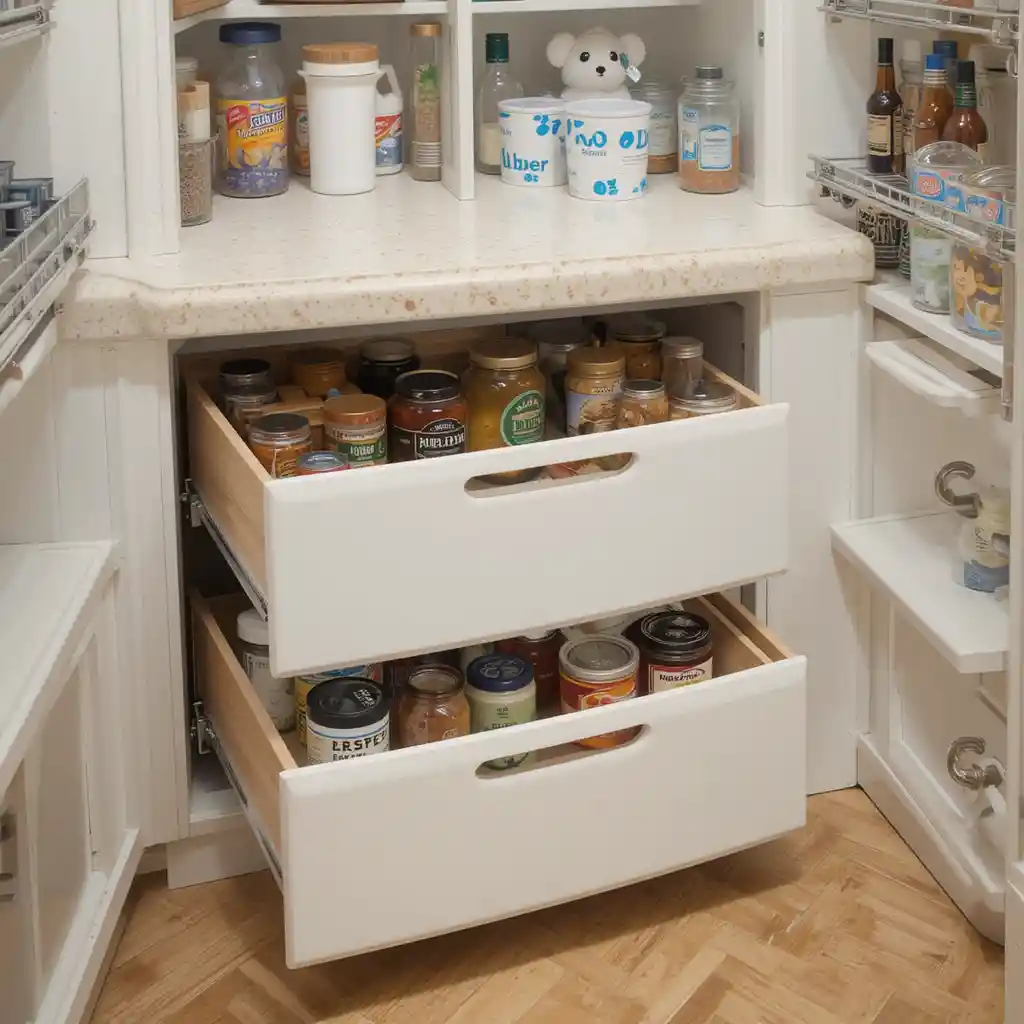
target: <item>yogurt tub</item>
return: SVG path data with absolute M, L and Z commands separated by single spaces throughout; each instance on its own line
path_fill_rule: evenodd
M 640 100 L 609 98 L 597 98 L 570 102 L 565 105 L 566 125 L 566 156 L 569 192 L 573 197 L 594 201 L 624 201 L 642 197 L 647 191 L 647 164 L 650 145 L 649 134 L 651 104 Z
M 501 178 L 503 183 L 528 187 L 555 187 L 565 185 L 567 178 L 565 151 L 565 101 L 550 96 L 503 100 L 498 104 L 501 140 Z

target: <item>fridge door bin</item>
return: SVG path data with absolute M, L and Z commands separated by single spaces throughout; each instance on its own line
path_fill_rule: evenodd
M 728 413 L 458 456 L 297 478 L 271 479 L 198 380 L 188 383 L 190 474 L 203 519 L 230 551 L 248 590 L 261 594 L 270 624 L 271 668 L 278 677 L 462 646 L 536 629 L 602 618 L 692 595 L 726 588 L 782 571 L 787 565 L 788 509 L 788 406 L 761 404 L 743 388 L 743 408 Z M 633 455 L 627 466 L 617 472 L 488 488 L 477 483 L 479 476 L 618 454 Z
M 227 638 L 245 596 L 193 601 L 197 685 L 232 774 L 244 792 L 250 819 L 261 824 L 282 874 L 287 961 L 291 968 L 349 956 L 520 914 L 656 876 L 769 840 L 805 823 L 805 659 L 789 655 L 745 610 L 718 595 L 690 603 L 712 621 L 716 678 L 710 682 L 462 739 L 324 765 L 298 767 L 292 741 L 278 735 L 251 688 Z M 622 747 L 597 751 L 575 747 L 575 740 L 629 727 L 642 727 L 637 738 Z M 486 761 L 529 750 L 538 751 L 532 763 L 504 773 L 481 768 Z M 367 884 L 366 868 L 380 884 Z

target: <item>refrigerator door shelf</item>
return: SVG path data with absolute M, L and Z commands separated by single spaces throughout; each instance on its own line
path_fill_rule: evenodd
M 535 630 L 607 617 L 749 582 L 786 569 L 788 549 L 788 405 L 761 405 L 756 395 L 709 367 L 706 372 L 730 382 L 741 394 L 741 407 L 733 412 L 461 455 L 302 478 L 271 479 L 197 378 L 188 383 L 190 470 L 203 521 L 229 553 L 243 584 L 262 599 L 270 626 L 271 670 L 280 677 L 458 647 Z M 497 487 L 479 483 L 480 476 L 614 456 L 630 456 L 627 466 L 616 471 Z
M 195 659 L 198 686 L 223 758 L 282 878 L 288 965 L 295 967 L 354 955 L 513 916 L 650 878 L 772 839 L 804 824 L 806 799 L 806 659 L 788 653 L 750 614 L 720 594 L 687 603 L 712 621 L 716 679 L 654 695 L 446 742 L 308 767 L 291 738 L 278 735 L 227 641 L 239 609 L 247 605 L 244 595 L 207 601 L 193 594 Z M 573 745 L 580 739 L 634 726 L 642 729 L 634 741 L 614 749 L 590 750 Z M 502 773 L 484 768 L 485 761 L 537 750 L 533 762 Z

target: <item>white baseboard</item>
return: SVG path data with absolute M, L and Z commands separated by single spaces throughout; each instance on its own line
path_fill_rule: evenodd
M 166 844 L 166 863 L 169 888 L 175 889 L 264 870 L 267 866 L 266 860 L 244 817 L 240 817 L 236 827 L 190 837 Z

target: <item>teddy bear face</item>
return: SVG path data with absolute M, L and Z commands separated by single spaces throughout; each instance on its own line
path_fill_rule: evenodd
M 581 98 L 597 96 L 628 96 L 626 69 L 622 59 L 625 54 L 630 64 L 639 65 L 645 57 L 645 47 L 639 37 L 628 35 L 620 37 L 602 28 L 594 28 L 575 38 L 570 33 L 562 33 L 552 38 L 547 50 L 549 61 L 561 69 L 564 88 L 563 96 L 567 98 Z

